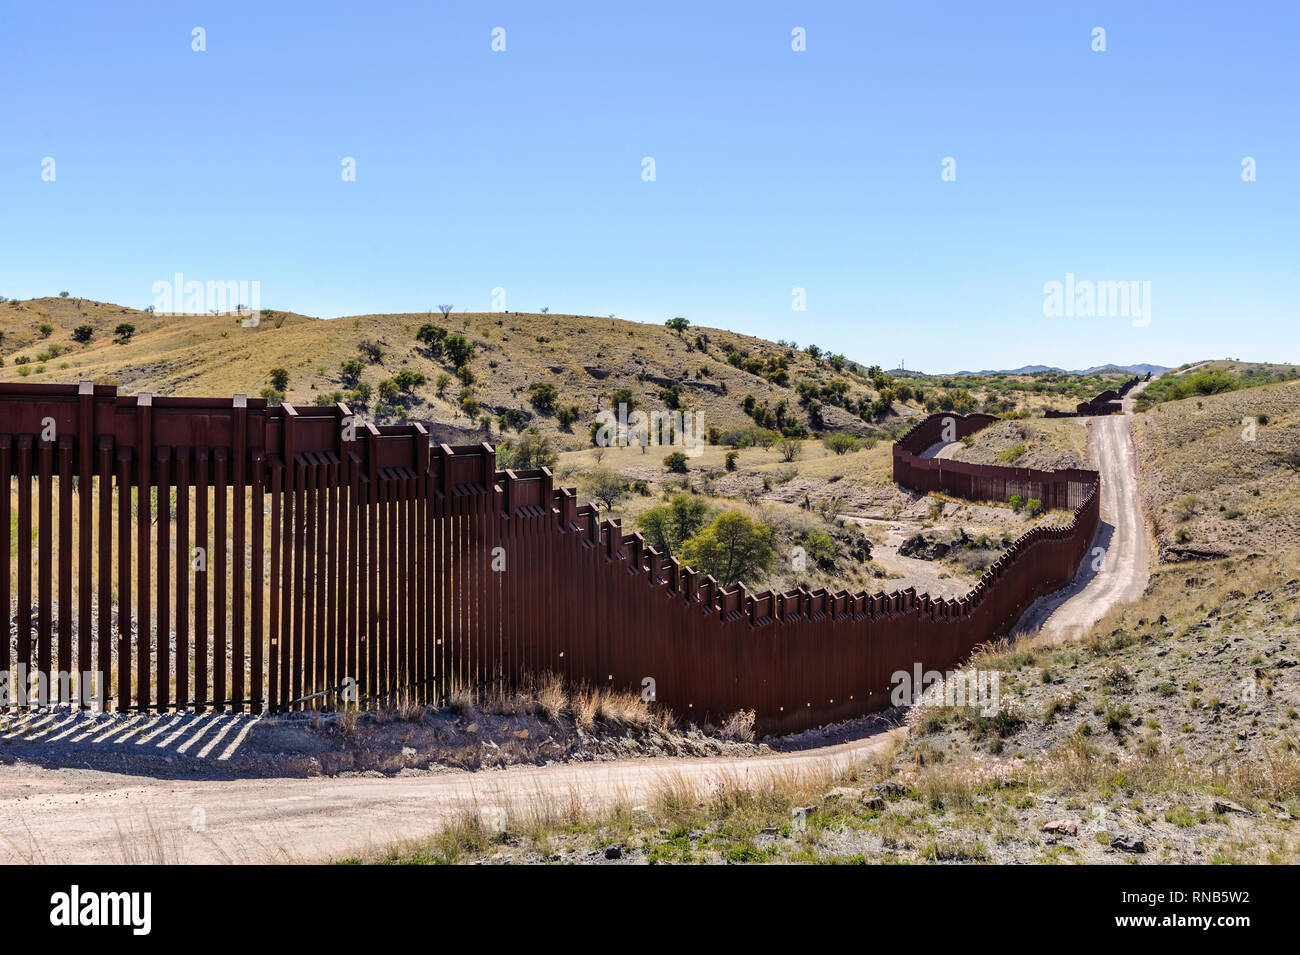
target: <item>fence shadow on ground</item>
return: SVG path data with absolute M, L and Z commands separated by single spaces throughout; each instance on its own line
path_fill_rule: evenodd
M 238 774 L 232 762 L 238 759 L 257 718 L 246 715 L 223 713 L 187 713 L 118 715 L 46 710 L 17 712 L 0 717 L 0 762 L 33 763 L 48 768 L 89 769 L 159 777 L 224 778 Z

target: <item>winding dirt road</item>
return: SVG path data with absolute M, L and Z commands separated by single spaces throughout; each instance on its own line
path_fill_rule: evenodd
M 200 780 L 131 776 L 86 769 L 50 769 L 24 762 L 0 765 L 0 862 L 153 863 L 272 862 L 311 861 L 355 855 L 405 839 L 424 838 L 467 809 L 477 809 L 486 819 L 577 802 L 594 809 L 620 802 L 636 807 L 661 787 L 680 782 L 706 787 L 727 781 L 758 781 L 765 777 L 841 770 L 886 746 L 896 731 L 837 745 L 752 758 L 661 759 L 517 767 L 501 770 L 390 777 L 297 778 Z M 1090 455 L 1103 474 L 1102 522 L 1094 545 L 1105 553 L 1098 570 L 1086 559 L 1071 588 L 1038 601 L 1022 621 L 1020 632 L 1039 630 L 1061 640 L 1084 631 L 1114 605 L 1140 596 L 1149 576 L 1150 549 L 1139 503 L 1136 461 L 1131 441 L 1131 399 L 1126 399 L 1125 414 L 1088 421 Z
M 1138 599 L 1150 579 L 1151 545 L 1140 503 L 1138 467 L 1132 432 L 1134 398 L 1147 384 L 1143 381 L 1123 399 L 1123 414 L 1087 418 L 1089 458 L 1102 474 L 1101 519 L 1089 553 L 1069 587 L 1040 599 L 1027 611 L 1014 632 L 1021 635 L 1037 631 L 1054 643 L 1083 635 L 1113 607 Z

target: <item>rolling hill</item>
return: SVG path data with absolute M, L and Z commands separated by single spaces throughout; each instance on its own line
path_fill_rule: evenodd
M 0 381 L 114 382 L 127 394 L 200 395 L 261 394 L 272 385 L 272 369 L 284 369 L 283 398 L 298 405 L 344 400 L 382 421 L 423 421 L 440 441 L 499 440 L 503 424 L 513 432 L 535 425 L 564 450 L 587 446 L 589 422 L 622 390 L 641 409 L 676 407 L 702 414 L 704 428 L 724 434 L 757 426 L 794 431 L 848 430 L 860 434 L 895 431 L 930 407 L 1040 413 L 1042 408 L 1073 406 L 1068 386 L 1029 389 L 1024 381 L 962 383 L 894 381 L 840 356 L 713 328 L 673 329 L 611 318 L 510 312 L 360 315 L 324 320 L 291 312 L 264 310 L 256 327 L 246 327 L 239 314 L 163 315 L 85 299 L 52 297 L 0 303 Z M 452 360 L 416 337 L 426 323 L 473 344 L 473 356 L 458 376 Z M 409 387 L 385 400 L 380 385 L 405 373 Z M 535 400 L 534 385 L 552 385 L 553 400 Z M 117 332 L 123 324 L 134 327 L 128 337 Z M 350 375 L 343 363 L 356 361 Z

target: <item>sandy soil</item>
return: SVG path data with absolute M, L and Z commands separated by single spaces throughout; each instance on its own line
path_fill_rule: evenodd
M 769 774 L 821 769 L 840 770 L 886 744 L 888 732 L 811 750 L 744 758 L 642 759 L 412 775 L 285 779 L 186 780 L 121 774 L 87 769 L 44 769 L 22 762 L 0 767 L 0 860 L 9 863 L 257 863 L 321 861 L 360 854 L 406 839 L 425 837 L 467 809 L 476 810 L 488 821 L 501 813 L 524 814 L 540 805 L 579 802 L 595 809 L 621 801 L 636 807 L 660 787 L 680 779 L 706 785 L 719 780 L 758 780 Z

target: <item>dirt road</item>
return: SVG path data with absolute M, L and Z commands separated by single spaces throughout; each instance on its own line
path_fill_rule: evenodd
M 754 782 L 770 776 L 843 770 L 887 744 L 893 732 L 817 749 L 749 758 L 653 759 L 516 767 L 478 772 L 450 771 L 441 775 L 189 781 L 74 769 L 49 770 L 24 763 L 0 766 L 0 863 L 258 863 L 318 861 L 355 855 L 406 839 L 426 838 L 466 809 L 478 811 L 489 824 L 503 812 L 525 816 L 540 807 L 569 805 L 572 800 L 594 809 L 621 802 L 635 808 L 662 786 L 684 780 L 707 790 L 725 781 Z
M 1087 419 L 1089 456 L 1102 475 L 1101 519 L 1091 549 L 1093 560 L 1085 559 L 1070 587 L 1038 600 L 1022 619 L 1015 632 L 1026 633 L 1039 630 L 1050 639 L 1057 642 L 1082 635 L 1112 607 L 1135 600 L 1142 594 L 1150 578 L 1151 547 L 1140 502 L 1138 469 L 1132 434 L 1133 399 L 1146 385 L 1143 381 L 1123 399 L 1124 413 Z

